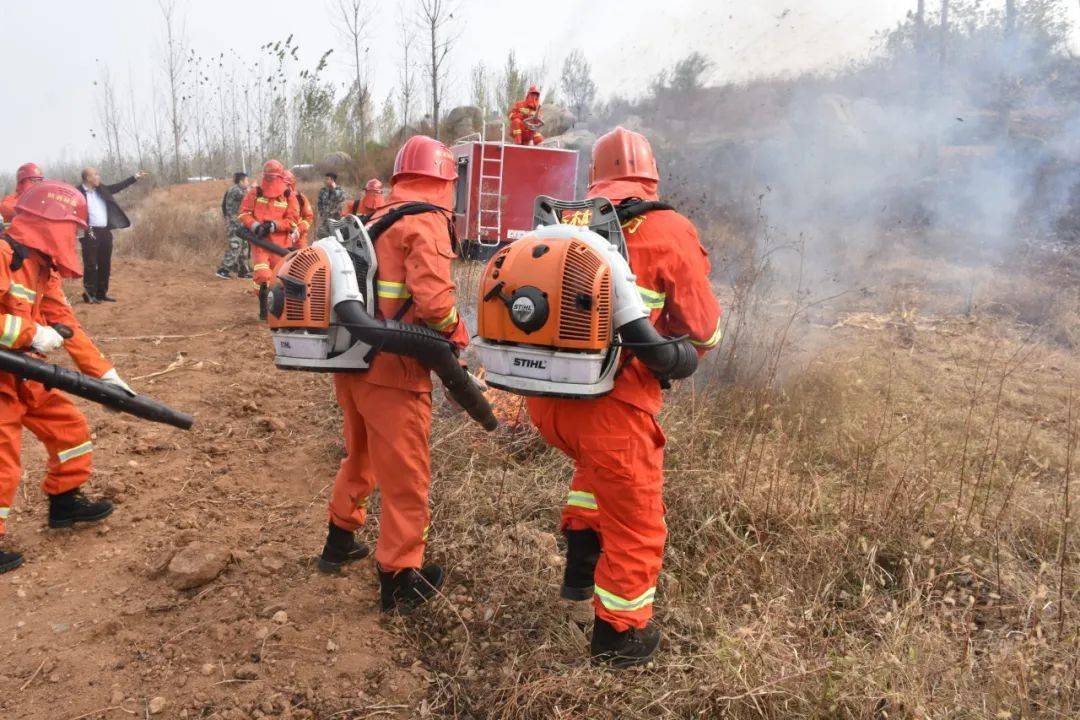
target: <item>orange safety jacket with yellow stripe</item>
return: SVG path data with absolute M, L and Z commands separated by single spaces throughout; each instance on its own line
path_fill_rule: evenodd
M 424 324 L 440 332 L 461 348 L 468 344 L 468 332 L 456 308 L 456 288 L 452 278 L 452 263 L 455 253 L 446 215 L 435 211 L 401 217 L 374 242 L 378 265 L 377 291 L 379 319 L 396 318 L 406 323 Z M 430 392 L 432 388 L 430 371 L 417 360 L 383 351 L 375 356 L 368 371 L 359 376 L 373 384 L 419 392 Z M 423 176 L 405 176 L 395 181 L 387 204 L 372 215 L 373 223 L 394 208 L 408 202 L 423 202 L 450 209 L 453 203 L 453 183 Z
M 296 196 L 298 208 L 298 219 L 297 224 L 299 232 L 299 241 L 301 247 L 306 247 L 310 244 L 309 239 L 309 233 L 314 220 L 314 211 L 310 202 L 301 192 L 297 191 Z
M 63 342 L 65 348 L 81 372 L 95 378 L 99 378 L 113 368 L 80 325 L 62 290 L 61 279 L 47 258 L 39 252 L 21 246 L 21 263 L 17 261 L 13 245 L 5 239 L 0 239 L 0 349 L 29 351 L 38 325 L 65 325 L 72 330 L 73 336 Z
M 244 196 L 237 218 L 249 231 L 257 224 L 269 221 L 275 222 L 276 230 L 267 239 L 284 248 L 292 248 L 291 232 L 299 229 L 300 214 L 296 198 L 292 192 L 287 190 L 283 195 L 276 197 L 268 197 L 262 194 L 259 188 L 255 187 Z
M 721 307 L 710 284 L 710 263 L 693 224 L 685 217 L 671 210 L 656 210 L 629 220 L 623 227 L 631 267 L 636 276 L 639 293 L 651 312 L 650 320 L 660 334 L 669 337 L 688 336 L 701 355 L 719 345 L 722 337 Z M 611 396 L 654 415 L 662 409 L 662 389 L 659 380 L 639 359 L 633 357 L 617 376 Z M 587 197 L 604 197 L 617 204 L 626 199 L 658 200 L 657 184 L 653 182 L 623 181 L 598 182 L 590 187 Z

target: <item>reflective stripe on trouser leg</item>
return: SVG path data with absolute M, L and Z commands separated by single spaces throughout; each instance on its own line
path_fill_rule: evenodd
M 43 489 L 46 494 L 58 494 L 72 490 L 82 485 L 89 477 L 92 467 L 93 446 L 89 436 L 89 430 L 84 416 L 64 394 L 54 389 L 43 393 L 32 405 L 27 407 L 22 422 L 45 446 L 49 456 Z
M 21 420 L 25 408 L 15 390 L 15 381 L 13 376 L 7 375 L 0 379 L 0 509 L 0 536 L 5 532 L 5 521 L 14 502 L 21 477 L 21 446 L 23 431 Z

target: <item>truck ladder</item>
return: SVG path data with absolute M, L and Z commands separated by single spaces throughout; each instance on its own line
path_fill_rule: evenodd
M 481 246 L 496 247 L 501 243 L 502 237 L 501 211 L 504 169 L 506 130 L 505 122 L 500 122 L 500 137 L 498 141 L 488 141 L 488 125 L 486 111 L 482 119 L 483 126 L 481 131 L 477 215 L 477 241 Z M 489 149 L 495 152 L 489 155 Z

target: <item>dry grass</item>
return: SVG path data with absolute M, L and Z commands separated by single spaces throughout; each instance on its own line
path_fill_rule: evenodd
M 488 437 L 458 416 L 439 414 L 433 434 L 434 481 L 431 552 L 451 570 L 443 601 L 391 623 L 426 661 L 431 694 L 420 716 L 464 718 L 699 718 L 1071 718 L 1080 716 L 1080 556 L 1072 505 L 1080 427 L 1080 357 L 1054 334 L 1078 321 L 1075 275 L 1031 261 L 1001 270 L 962 267 L 913 255 L 881 263 L 882 284 L 821 303 L 801 287 L 771 284 L 772 268 L 747 244 L 733 244 L 723 272 L 733 282 L 719 289 L 730 312 L 727 340 L 703 371 L 669 395 L 662 423 L 669 435 L 666 498 L 670 534 L 657 607 L 667 640 L 653 668 L 622 673 L 591 668 L 585 661 L 586 636 L 566 619 L 556 601 L 562 561 L 556 527 L 572 468 L 527 428 Z M 186 260 L 220 243 L 215 224 L 197 220 L 212 207 L 166 196 L 152 219 L 163 230 L 136 247 Z M 459 266 L 462 305 L 473 307 L 478 265 Z
M 433 677 L 432 715 L 464 718 L 965 718 L 1076 717 L 1080 711 L 1077 542 L 1066 502 L 1077 456 L 1080 362 L 1075 354 L 1023 320 L 975 314 L 937 317 L 932 323 L 913 320 L 907 294 L 875 324 L 811 323 L 813 302 L 772 303 L 736 286 L 727 290 L 747 316 L 740 348 L 723 348 L 712 365 L 670 396 L 662 422 L 669 436 L 666 497 L 670 535 L 657 609 L 668 640 L 654 668 L 621 674 L 587 667 L 584 634 L 566 620 L 555 601 L 562 565 L 555 530 L 571 472 L 567 461 L 527 431 L 492 439 L 445 418 L 436 427 L 433 552 L 452 568 L 446 601 L 400 625 L 429 659 Z M 846 309 L 863 312 L 868 301 L 857 299 Z M 983 291 L 988 302 L 999 285 L 992 281 Z M 937 299 L 962 307 L 962 296 Z

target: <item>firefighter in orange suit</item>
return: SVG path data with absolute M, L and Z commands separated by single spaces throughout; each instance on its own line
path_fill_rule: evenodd
M 528 399 L 531 417 L 545 439 L 575 461 L 575 472 L 561 520 L 568 547 L 562 596 L 569 600 L 592 600 L 595 616 L 592 643 L 594 661 L 626 666 L 647 662 L 659 644 L 660 630 L 649 624 L 666 535 L 662 494 L 665 437 L 656 419 L 662 405 L 661 382 L 635 357 L 621 369 L 611 394 L 596 400 Z M 709 261 L 691 221 L 671 210 L 659 208 L 628 221 L 623 227 L 630 263 L 654 325 L 663 336 L 688 336 L 701 353 L 717 346 L 721 337 L 721 309 L 709 283 Z M 641 135 L 619 128 L 598 139 L 593 151 L 588 197 L 605 197 L 617 204 L 630 199 L 658 201 L 658 173 L 649 142 Z
M 432 383 L 429 370 L 416 360 L 384 352 L 376 354 L 367 372 L 335 374 L 334 381 L 337 398 L 343 411 L 346 454 L 335 479 L 329 506 L 329 532 L 320 565 L 327 572 L 366 554 L 366 549 L 355 541 L 352 533 L 364 523 L 366 502 L 377 483 L 381 494 L 381 516 L 375 553 L 384 612 L 425 601 L 442 584 L 444 573 L 438 565 L 423 563 L 430 516 L 428 497 L 431 477 L 429 440 L 432 412 Z M 451 277 L 451 262 L 455 254 L 450 224 L 457 170 L 455 160 L 445 145 L 427 136 L 416 136 L 408 140 L 397 154 L 388 205 L 374 214 L 377 221 L 392 208 L 414 202 L 430 203 L 440 209 L 401 218 L 380 236 L 376 245 L 378 264 L 378 317 L 425 325 L 446 336 L 461 349 L 468 344 L 468 334 L 456 307 L 456 289 Z
M 373 178 L 366 183 L 363 195 L 356 198 L 352 203 L 348 203 L 343 209 L 342 213 L 370 217 L 380 208 L 387 204 L 383 194 L 383 185 L 380 180 Z
M 528 91 L 525 100 L 516 102 L 509 113 L 512 137 L 515 144 L 522 145 L 540 145 L 544 139 L 538 128 L 542 125 L 542 110 L 540 102 L 540 92 L 536 86 L 531 86 Z
M 286 181 L 290 190 L 297 200 L 298 218 L 297 226 L 298 232 L 298 242 L 297 247 L 306 247 L 310 244 L 309 239 L 310 229 L 314 220 L 314 210 L 309 200 L 297 187 L 295 175 L 290 171 L 285 172 Z
M 13 220 L 0 241 L 0 348 L 42 356 L 64 348 L 82 373 L 131 391 L 78 323 L 62 291 L 61 278 L 79 278 L 83 272 L 76 245 L 76 230 L 87 227 L 87 204 L 79 190 L 62 182 L 44 181 L 29 186 L 20 194 Z M 80 489 L 90 476 L 93 445 L 85 417 L 62 392 L 0 371 L 0 537 L 1 541 L 21 476 L 20 454 L 23 428 L 30 430 L 45 446 L 48 456 L 43 488 L 49 499 L 48 527 L 61 528 L 98 521 L 110 515 L 114 507 L 108 500 L 87 498 Z M 12 570 L 23 562 L 21 554 L 0 547 L 0 573 Z M 61 336 L 60 324 L 72 331 Z
M 4 197 L 0 202 L 0 215 L 5 223 L 10 223 L 14 215 L 18 197 L 26 188 L 35 183 L 41 182 L 44 178 L 43 173 L 39 166 L 34 163 L 26 163 L 18 168 L 16 175 L 16 188 L 14 192 Z
M 244 198 L 237 218 L 250 232 L 286 249 L 293 249 L 298 245 L 299 212 L 297 200 L 288 186 L 284 166 L 278 160 L 271 160 L 265 163 L 260 183 L 250 190 Z M 266 319 L 268 289 L 282 257 L 252 244 L 253 280 L 260 304 L 259 319 Z

